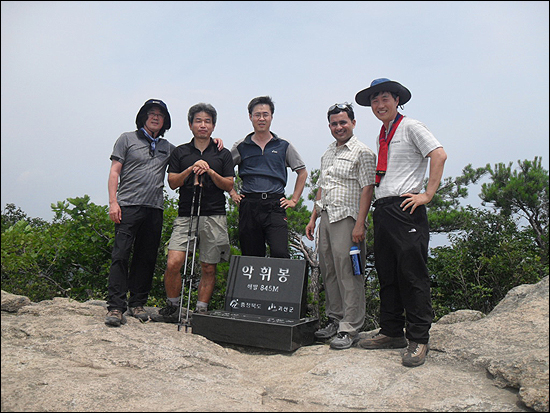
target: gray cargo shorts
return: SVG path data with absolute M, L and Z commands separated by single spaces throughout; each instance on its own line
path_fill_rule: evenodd
M 198 240 L 197 247 L 199 250 L 199 260 L 204 263 L 215 264 L 221 261 L 229 261 L 230 250 L 226 215 L 213 215 L 207 216 L 193 217 L 191 235 L 189 239 L 189 250 L 193 252 L 198 220 Z M 191 217 L 176 217 L 174 221 L 172 234 L 169 242 L 168 249 L 185 252 L 187 251 L 188 237 L 190 221 Z

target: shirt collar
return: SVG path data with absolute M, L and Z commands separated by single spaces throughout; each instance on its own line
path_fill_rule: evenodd
M 351 149 L 351 145 L 355 143 L 357 140 L 358 139 L 354 136 L 356 135 L 352 135 L 348 141 L 343 145 L 341 146 L 345 146 L 349 149 Z M 337 148 L 338 148 L 336 140 L 330 144 L 336 149 Z
M 396 114 L 396 116 L 389 124 L 388 131 L 387 129 L 386 133 L 390 133 L 389 132 L 391 129 L 398 116 Z M 399 113 L 397 114 L 404 118 L 406 116 Z
M 210 141 L 208 147 L 204 150 L 210 150 L 214 146 L 217 152 L 217 146 L 214 141 L 212 137 L 211 136 Z M 195 138 L 193 137 L 190 142 L 187 143 L 188 146 L 193 149 L 198 150 L 195 146 L 194 141 Z
M 252 137 L 254 134 L 254 132 L 252 132 L 246 136 L 244 140 L 245 143 L 250 144 L 252 143 Z M 279 140 L 280 138 L 274 133 L 270 131 L 271 135 L 272 135 L 272 139 L 270 140 Z
M 158 135 L 156 139 L 151 136 L 143 127 L 139 129 L 139 132 L 141 132 L 143 136 L 144 137 L 145 137 L 151 141 L 156 142 L 160 142 L 158 141 L 162 138 L 159 136 Z

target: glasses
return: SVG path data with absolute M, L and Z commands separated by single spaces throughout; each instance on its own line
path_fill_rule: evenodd
M 335 104 L 331 106 L 330 106 L 328 111 L 330 112 L 338 108 L 342 110 L 351 109 L 351 104 L 347 102 L 346 102 L 339 104 Z
M 152 112 L 148 112 L 147 115 L 152 118 L 156 116 L 163 119 L 165 118 L 165 115 L 162 113 Z
M 254 118 L 259 119 L 263 117 L 265 119 L 269 118 L 271 116 L 270 113 L 266 112 L 261 113 L 259 112 L 255 113 L 253 115 Z

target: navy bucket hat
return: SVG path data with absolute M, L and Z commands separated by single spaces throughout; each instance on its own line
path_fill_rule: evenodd
M 163 136 L 165 131 L 170 129 L 171 125 L 171 118 L 166 104 L 162 100 L 156 99 L 148 99 L 140 109 L 136 117 L 136 125 L 138 130 L 143 127 L 147 119 L 147 112 L 154 106 L 158 106 L 163 113 L 164 113 L 165 117 L 162 129 L 159 131 L 159 135 Z
M 399 105 L 403 105 L 411 99 L 411 92 L 405 87 L 399 83 L 386 78 L 380 78 L 372 81 L 370 87 L 367 88 L 357 93 L 355 99 L 358 104 L 362 106 L 371 106 L 371 96 L 376 93 L 386 91 L 397 94 L 399 98 Z

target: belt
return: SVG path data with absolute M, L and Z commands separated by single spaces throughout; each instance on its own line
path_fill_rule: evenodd
M 283 195 L 285 194 L 267 193 L 244 193 L 245 198 L 254 199 L 279 199 L 285 196 Z
M 387 197 L 381 198 L 376 200 L 373 205 L 374 207 L 378 207 L 398 202 L 402 201 L 407 198 L 406 197 L 396 196 L 390 196 L 392 197 Z

